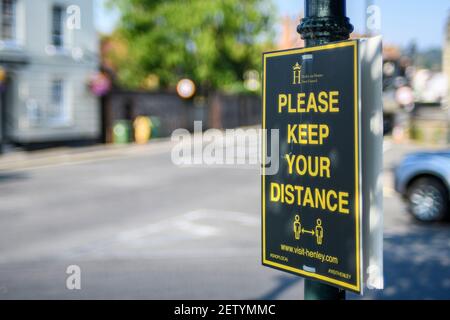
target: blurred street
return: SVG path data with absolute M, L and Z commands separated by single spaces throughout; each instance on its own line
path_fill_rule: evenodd
M 0 0 L 0 300 L 117 300 L 121 299 L 164 300 L 304 300 L 304 278 L 262 266 L 262 250 L 266 265 L 280 266 L 360 292 L 362 273 L 371 275 L 369 284 L 381 288 L 380 266 L 383 261 L 385 290 L 346 295 L 349 300 L 400 300 L 450 299 L 450 8 L 448 0 L 421 1 L 349 0 L 153 1 L 145 0 Z M 305 297 L 342 297 L 342 291 L 310 287 Z M 369 224 L 357 219 L 353 212 L 366 212 L 368 202 L 373 209 Z M 384 249 L 380 232 L 381 183 L 384 197 Z M 381 171 L 381 136 L 385 137 L 383 147 L 384 163 Z M 265 205 L 262 235 L 261 199 Z M 261 171 L 261 154 L 268 158 Z M 364 168 L 358 176 L 354 168 Z M 360 263 L 369 256 L 370 264 Z
M 100 150 L 89 150 L 83 155 L 50 156 L 29 162 L 22 160 L 0 162 L 0 201 L 2 205 L 0 213 L 0 299 L 182 299 L 188 297 L 194 299 L 302 299 L 303 286 L 300 278 L 264 268 L 260 264 L 260 179 L 258 167 L 237 169 L 196 167 L 192 168 L 179 168 L 173 165 L 170 158 L 172 143 L 163 141 L 155 144 Z M 396 145 L 389 141 L 385 145 L 385 268 L 386 290 L 381 294 L 371 293 L 364 298 L 409 299 L 427 298 L 450 299 L 450 234 L 446 225 L 420 225 L 411 220 L 405 211 L 403 204 L 393 190 L 390 169 L 406 153 L 419 148 L 413 145 Z M 66 268 L 70 265 L 79 265 L 82 271 L 81 290 L 69 291 L 66 287 Z

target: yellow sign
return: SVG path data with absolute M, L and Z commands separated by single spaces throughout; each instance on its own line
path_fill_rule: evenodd
M 360 221 L 361 217 L 360 186 L 360 116 L 358 62 L 358 41 L 347 41 L 339 43 L 316 47 L 274 52 L 264 54 L 263 101 L 263 129 L 268 131 L 263 137 L 262 218 L 262 261 L 264 265 L 296 274 L 359 293 L 362 291 L 361 246 Z M 266 169 L 271 165 L 265 163 L 268 154 L 279 159 L 279 169 L 276 174 L 268 174 Z M 278 154 L 273 154 L 274 150 L 266 150 L 274 143 L 270 130 L 279 130 L 279 143 Z

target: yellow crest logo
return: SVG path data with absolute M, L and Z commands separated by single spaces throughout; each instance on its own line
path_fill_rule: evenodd
M 293 84 L 299 84 L 301 83 L 301 79 L 302 65 L 301 65 L 297 62 L 293 67 Z

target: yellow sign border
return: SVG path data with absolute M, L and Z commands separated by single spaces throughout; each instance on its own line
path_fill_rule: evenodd
M 317 279 L 346 288 L 361 293 L 361 275 L 360 228 L 360 189 L 359 185 L 360 179 L 359 156 L 359 96 L 358 87 L 359 83 L 358 62 L 358 51 L 357 40 L 352 40 L 343 42 L 314 47 L 288 50 L 266 53 L 263 54 L 263 119 L 262 127 L 263 131 L 262 180 L 262 247 L 263 265 L 266 265 L 290 272 Z M 354 115 L 355 141 L 355 207 L 356 229 L 356 274 L 357 280 L 355 286 L 326 276 L 316 274 L 292 267 L 286 266 L 266 259 L 266 196 L 266 165 L 267 137 L 265 132 L 266 128 L 266 72 L 267 58 L 273 57 L 307 53 L 351 46 L 354 48 L 354 97 L 355 103 L 354 107 L 355 111 Z

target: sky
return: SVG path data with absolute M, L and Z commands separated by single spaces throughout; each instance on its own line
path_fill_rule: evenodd
M 381 24 L 383 37 L 386 43 L 399 45 L 403 47 L 415 40 L 421 49 L 426 49 L 434 47 L 441 47 L 444 42 L 446 21 L 450 15 L 450 0 L 371 0 L 374 4 L 380 7 L 381 11 Z M 96 19 L 97 29 L 103 33 L 108 33 L 112 31 L 120 17 L 119 13 L 104 8 L 104 3 L 108 0 L 94 0 L 96 3 Z M 356 32 L 361 33 L 364 31 L 365 21 L 365 0 L 347 0 L 347 6 L 348 10 L 347 14 L 350 18 Z M 303 12 L 304 0 L 272 0 L 278 8 L 280 16 L 295 16 Z

